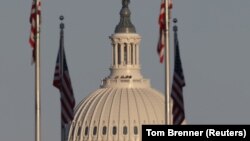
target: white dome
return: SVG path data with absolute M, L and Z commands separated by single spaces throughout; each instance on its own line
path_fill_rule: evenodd
M 101 88 L 92 93 L 86 98 L 79 103 L 75 110 L 74 118 L 69 132 L 68 141 L 92 141 L 96 140 L 101 141 L 141 141 L 141 124 L 164 124 L 165 121 L 164 116 L 164 99 L 163 95 L 152 88 L 151 88 L 149 79 L 144 79 L 140 72 L 139 53 L 139 45 L 141 38 L 138 34 L 132 33 L 117 33 L 110 36 L 113 45 L 112 50 L 113 54 L 112 59 L 111 74 L 102 80 Z
M 135 33 L 135 29 L 130 22 L 128 11 L 128 1 L 123 0 L 123 6 L 121 14 L 121 19 L 116 29 L 116 32 L 110 36 L 112 47 L 112 59 L 111 72 L 109 76 L 103 79 L 101 86 L 101 88 L 92 93 L 78 104 L 75 110 L 75 114 L 69 132 L 68 141 L 141 141 L 141 124 L 164 124 L 165 121 L 164 116 L 164 98 L 162 94 L 152 88 L 151 88 L 149 79 L 144 79 L 140 72 L 140 62 L 139 57 L 140 43 L 141 39 L 140 35 Z
M 90 141 L 94 140 L 107 141 L 127 141 L 141 141 L 141 124 L 164 124 L 164 99 L 162 94 L 151 88 L 102 88 L 97 90 L 91 94 L 85 99 L 81 101 L 77 107 L 72 125 L 69 134 L 69 141 Z

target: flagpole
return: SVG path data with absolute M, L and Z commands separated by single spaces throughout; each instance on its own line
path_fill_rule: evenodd
M 63 36 L 64 23 L 62 23 L 64 19 L 64 16 L 61 15 L 59 18 L 61 22 L 60 27 L 60 69 L 61 67 L 60 72 L 60 76 L 62 79 L 63 75 L 63 70 L 64 60 L 63 51 L 64 51 L 61 44 L 62 44 L 63 38 L 62 40 Z M 65 137 L 65 129 L 64 124 L 62 120 L 62 117 L 61 119 L 61 141 L 64 141 Z M 62 85 L 60 85 L 60 90 L 62 90 Z M 61 114 L 62 112 L 62 104 L 61 106 Z
M 38 9 L 39 1 L 37 0 L 35 0 L 35 12 L 36 18 L 35 22 L 36 26 L 35 25 L 36 29 L 35 40 L 36 45 L 35 48 L 35 141 L 40 141 L 41 139 L 41 112 L 40 91 L 40 15 L 38 13 Z
M 169 28 L 170 24 L 169 13 L 169 0 L 165 0 L 165 46 L 166 44 L 165 53 L 165 121 L 167 125 L 170 125 L 171 123 L 170 103 L 170 47 L 170 38 L 169 40 L 170 35 Z

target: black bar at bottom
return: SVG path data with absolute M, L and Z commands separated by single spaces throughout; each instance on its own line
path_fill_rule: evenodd
M 142 128 L 142 141 L 153 140 L 161 141 L 172 140 L 170 141 L 177 140 L 186 140 L 186 139 L 194 141 L 220 141 L 224 140 L 243 141 L 250 141 L 250 138 L 248 137 L 250 133 L 250 125 L 143 125 Z

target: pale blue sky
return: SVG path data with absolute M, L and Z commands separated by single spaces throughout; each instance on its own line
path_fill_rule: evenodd
M 174 0 L 173 17 L 178 18 L 180 49 L 187 86 L 184 89 L 184 96 L 187 121 L 192 124 L 250 124 L 250 118 L 250 62 L 250 48 L 249 44 L 250 30 L 250 0 Z M 52 85 L 55 64 L 59 43 L 59 22 L 58 18 L 62 13 L 65 17 L 65 47 L 68 65 L 77 103 L 91 92 L 98 88 L 102 79 L 109 74 L 109 67 L 111 63 L 111 43 L 108 38 L 114 31 L 115 27 L 119 21 L 119 13 L 121 6 L 121 0 L 50 0 L 42 0 L 42 32 L 41 36 L 42 74 L 42 141 L 60 141 L 60 109 L 59 92 Z M 0 5 L 0 66 L 0 91 L 0 140 L 9 141 L 19 140 L 24 141 L 34 141 L 34 66 L 30 66 L 31 58 L 31 51 L 28 41 L 30 28 L 29 19 L 31 0 L 1 0 Z M 156 51 L 156 45 L 158 38 L 158 26 L 157 22 L 160 4 L 160 0 L 131 0 L 130 8 L 132 13 L 132 21 L 142 38 L 140 57 L 143 75 L 151 80 L 152 86 L 163 93 L 164 87 L 163 81 L 164 73 L 164 65 L 159 63 Z

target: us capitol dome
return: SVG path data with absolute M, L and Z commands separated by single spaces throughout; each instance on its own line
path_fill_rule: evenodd
M 164 113 L 164 98 L 162 94 L 151 87 L 149 79 L 144 79 L 140 71 L 139 53 L 141 37 L 140 35 L 136 33 L 136 30 L 130 19 L 130 11 L 128 7 L 130 0 L 122 0 L 122 8 L 120 12 L 120 21 L 115 29 L 115 33 L 110 36 L 110 38 L 112 45 L 112 64 L 110 70 L 111 72 L 109 76 L 103 79 L 100 88 L 93 92 L 79 103 L 75 110 L 74 118 L 70 127 L 68 137 L 68 141 L 141 141 L 141 132 L 142 124 L 165 124 Z

